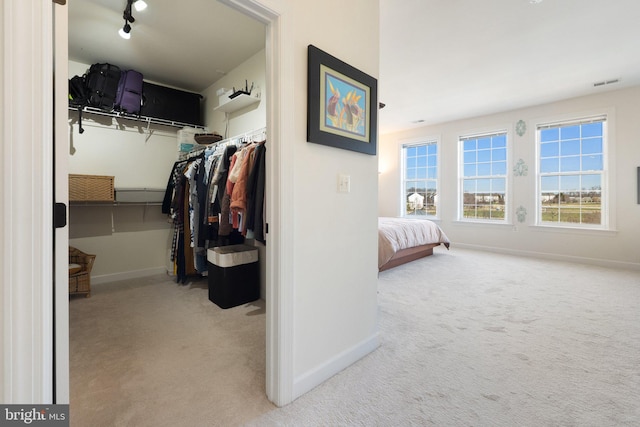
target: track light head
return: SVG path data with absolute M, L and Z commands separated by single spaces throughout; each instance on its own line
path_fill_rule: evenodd
M 147 7 L 147 3 L 143 0 L 135 0 L 133 4 L 136 10 L 137 11 L 139 12 L 145 10 Z
M 124 31 L 124 28 L 121 28 L 118 33 L 122 38 L 127 40 L 130 39 L 131 36 L 130 33 Z
M 123 28 L 120 29 L 118 33 L 121 37 L 128 40 L 131 36 L 130 34 L 131 28 L 130 24 L 125 19 L 125 23 L 123 27 Z

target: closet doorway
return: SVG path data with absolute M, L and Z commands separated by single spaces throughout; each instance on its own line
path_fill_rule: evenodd
M 277 253 L 270 252 L 266 256 L 266 296 L 267 316 L 266 327 L 267 345 L 266 382 L 267 394 L 271 400 L 277 403 L 283 401 L 280 378 L 282 374 L 279 369 L 282 352 L 277 349 L 281 347 L 278 341 L 280 337 L 275 332 L 279 326 L 276 322 L 277 313 L 270 311 L 270 307 L 280 307 L 271 299 L 278 296 L 271 292 L 274 288 L 274 280 L 278 273 L 272 269 L 274 258 L 278 258 Z M 274 97 L 267 105 L 267 121 L 266 125 L 270 150 L 267 157 L 267 189 L 270 193 L 268 197 L 275 196 L 274 200 L 278 198 L 278 192 L 271 174 L 279 167 L 274 153 L 277 153 L 277 136 L 280 132 L 277 121 L 273 116 L 278 114 L 273 107 L 280 105 L 276 98 L 280 96 L 272 90 Z M 277 46 L 277 33 L 273 34 L 273 27 L 278 18 L 272 11 L 263 10 L 256 6 L 254 2 L 229 0 L 229 4 L 267 25 L 267 31 L 270 35 L 265 44 L 272 43 L 267 50 L 269 52 L 266 61 L 267 75 L 272 67 L 272 62 L 279 53 Z M 278 219 L 278 206 L 275 202 L 270 208 L 267 217 Z M 267 77 L 265 87 L 261 89 L 267 94 L 268 82 L 277 82 L 277 77 L 272 75 Z M 268 237 L 269 242 L 276 241 L 276 252 L 279 247 L 278 242 L 279 236 L 270 233 Z M 57 173 L 64 172 L 67 165 L 64 161 L 61 169 L 59 166 Z M 69 27 L 74 26 L 74 21 L 69 21 Z M 188 2 L 183 2 L 181 6 L 187 7 Z M 62 375 L 57 380 L 62 383 Z M 138 27 L 141 31 L 142 25 Z M 286 402 L 286 395 L 283 400 Z

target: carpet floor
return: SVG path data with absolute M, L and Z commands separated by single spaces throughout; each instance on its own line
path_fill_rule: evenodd
M 158 277 L 98 286 L 90 299 L 74 298 L 70 301 L 71 335 L 71 426 L 581 426 L 640 426 L 640 273 L 452 248 L 449 252 L 438 248 L 433 256 L 380 273 L 378 282 L 379 300 L 380 348 L 284 408 L 276 408 L 264 398 L 264 307 L 260 304 L 223 311 L 207 301 L 206 283 L 183 286 Z

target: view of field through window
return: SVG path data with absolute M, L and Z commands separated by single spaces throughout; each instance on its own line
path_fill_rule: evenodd
M 404 188 L 404 209 L 403 216 L 436 216 L 437 212 L 437 159 L 438 151 L 436 142 L 418 144 L 403 146 L 404 176 L 403 184 Z
M 543 127 L 539 129 L 539 199 L 540 219 L 542 223 L 602 224 L 602 185 L 604 161 L 603 141 L 604 119 L 582 123 L 551 127 Z
M 504 220 L 506 207 L 507 147 L 507 133 L 498 134 L 461 138 L 462 160 L 462 217 L 466 219 L 497 220 Z

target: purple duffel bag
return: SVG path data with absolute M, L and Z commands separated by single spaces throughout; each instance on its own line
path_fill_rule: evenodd
M 132 70 L 122 71 L 117 91 L 114 109 L 133 114 L 139 114 L 140 112 L 142 101 L 142 95 L 143 77 L 142 73 Z

